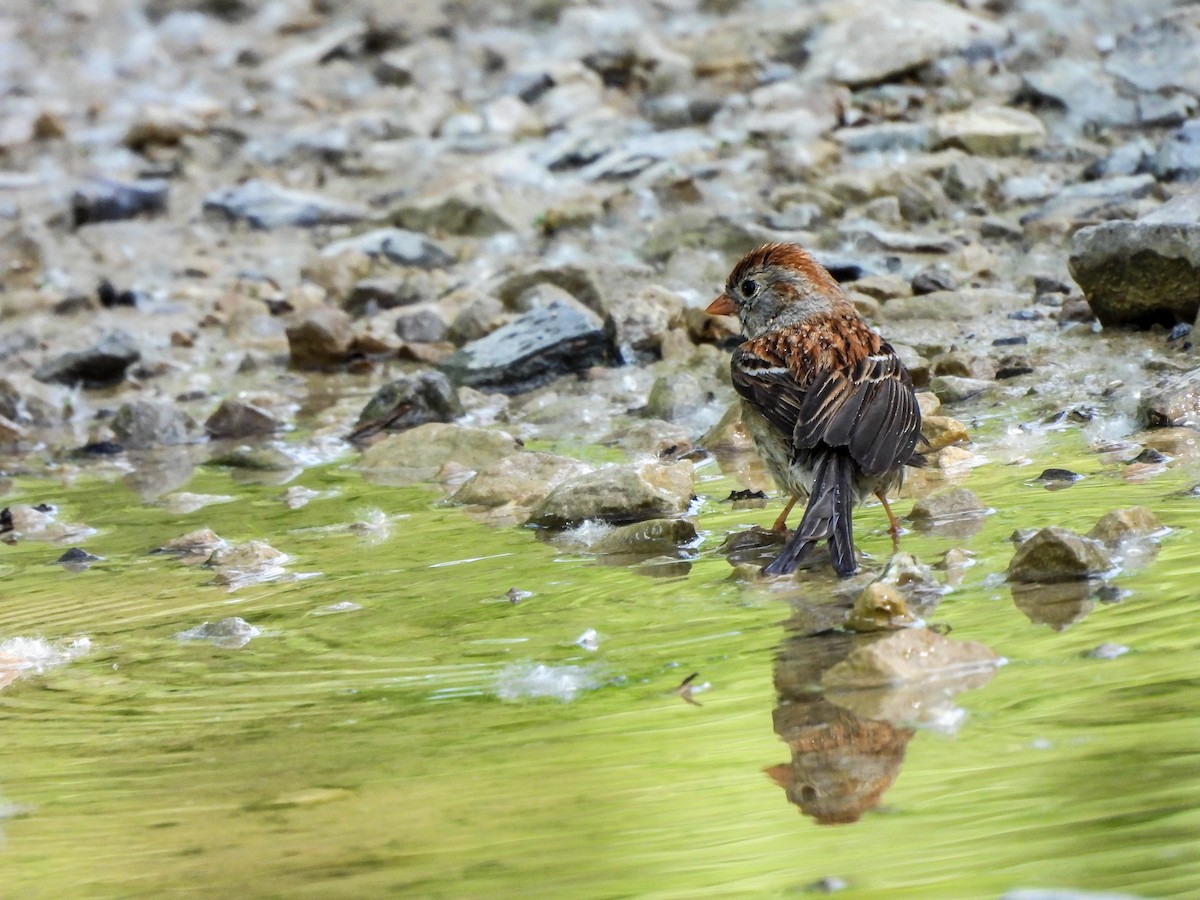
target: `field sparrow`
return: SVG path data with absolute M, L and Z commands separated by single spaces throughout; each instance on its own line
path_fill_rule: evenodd
M 909 374 L 891 346 L 870 328 L 829 273 L 799 246 L 772 242 L 747 254 L 734 266 L 723 293 L 706 308 L 710 315 L 738 315 L 746 340 L 732 353 L 732 382 L 741 398 L 744 422 L 771 476 L 791 498 L 773 528 L 786 533 L 786 518 L 800 496 L 809 498 L 802 519 L 778 556 L 764 568 L 764 574 L 787 574 L 803 564 L 820 541 L 828 540 L 833 569 L 843 578 L 858 570 L 852 527 L 852 508 L 872 492 L 883 502 L 894 543 L 900 529 L 884 493 L 902 483 L 904 465 L 923 465 L 924 459 L 913 452 L 920 433 L 920 413 Z

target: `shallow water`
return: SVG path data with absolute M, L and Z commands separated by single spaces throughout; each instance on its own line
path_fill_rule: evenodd
M 538 540 L 529 529 L 487 527 L 440 503 L 438 490 L 369 485 L 348 461 L 308 470 L 296 483 L 334 494 L 288 510 L 279 486 L 247 484 L 224 469 L 199 469 L 186 490 L 238 498 L 183 515 L 143 503 L 120 478 L 84 474 L 71 484 L 28 476 L 3 501 L 58 504 L 59 518 L 99 529 L 83 546 L 104 559 L 75 574 L 53 564 L 65 547 L 30 541 L 0 548 L 5 584 L 0 640 L 40 637 L 59 648 L 86 636 L 91 646 L 61 664 L 26 671 L 0 691 L 0 858 L 6 896 L 158 896 L 170 891 L 251 896 L 740 896 L 797 893 L 828 877 L 849 897 L 993 897 L 1022 886 L 1117 890 L 1149 897 L 1194 895 L 1200 888 L 1200 644 L 1193 611 L 1200 557 L 1193 544 L 1199 499 L 1173 495 L 1196 481 L 1195 464 L 1178 466 L 1145 483 L 1128 483 L 1071 429 L 1038 446 L 1031 466 L 982 465 L 964 482 L 997 511 L 969 538 L 906 534 L 903 548 L 930 562 L 951 546 L 974 551 L 976 564 L 927 618 L 957 639 L 982 642 L 1008 661 L 984 685 L 954 695 L 941 728 L 890 729 L 880 779 L 893 782 L 855 824 L 823 825 L 798 810 L 768 772 L 792 758 L 774 728 L 780 686 L 820 669 L 820 640 L 797 634 L 801 598 L 826 599 L 832 581 L 814 575 L 799 593 L 739 584 L 716 549 L 728 531 L 773 521 L 779 506 L 739 512 L 718 501 L 737 485 L 710 462 L 700 468 L 702 547 L 691 567 L 606 566 Z M 1173 530 L 1149 565 L 1114 579 L 1129 594 L 1071 606 L 1064 631 L 1031 622 L 1002 581 L 1014 528 L 1058 524 L 1086 531 L 1104 510 L 1145 503 Z M 231 541 L 262 539 L 288 554 L 292 578 L 230 590 L 210 583 L 212 573 L 148 551 L 204 525 Z M 177 637 L 182 631 L 235 615 L 262 631 L 237 650 Z M 880 509 L 859 513 L 860 546 L 881 560 L 889 548 Z M 1069 466 L 1089 477 L 1053 493 L 1030 481 L 1047 465 Z M 1115 660 L 1083 655 L 1106 641 L 1130 648 Z M 590 627 L 600 643 L 593 652 L 574 643 Z M 692 704 L 674 689 L 694 671 Z M 573 699 L 529 696 L 574 687 Z M 530 592 L 514 605 L 509 588 Z M 346 530 L 357 519 L 377 527 Z

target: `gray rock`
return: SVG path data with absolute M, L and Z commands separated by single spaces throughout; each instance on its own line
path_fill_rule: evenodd
M 559 288 L 597 314 L 604 314 L 604 306 L 600 292 L 592 273 L 580 266 L 564 265 L 555 267 L 537 267 L 521 271 L 507 277 L 494 288 L 495 295 L 509 308 L 527 311 L 535 305 L 528 298 L 529 292 L 542 284 L 549 284 Z
M 1153 387 L 1144 391 L 1139 402 L 1139 418 L 1150 427 L 1158 428 L 1176 426 L 1200 428 L 1200 368 L 1185 373 L 1166 377 Z
M 937 234 L 920 235 L 909 232 L 888 230 L 869 220 L 862 219 L 841 224 L 839 229 L 843 235 L 856 241 L 861 249 L 906 253 L 952 253 L 960 248 L 960 244 L 954 239 Z
M 258 179 L 253 179 L 235 186 L 217 190 L 206 195 L 203 205 L 205 211 L 232 221 L 243 220 L 255 228 L 304 227 L 357 222 L 366 218 L 369 212 L 362 206 L 334 201 L 316 194 L 287 189 L 274 183 Z
M 102 222 L 118 221 L 135 218 L 140 215 L 153 215 L 166 212 L 169 190 L 166 181 L 145 179 L 132 182 L 124 182 L 97 177 L 76 188 L 71 197 L 72 221 L 75 227 Z
M 463 407 L 456 389 L 442 373 L 434 371 L 424 371 L 411 376 L 401 377 L 380 388 L 364 408 L 357 421 L 352 436 L 357 438 L 380 431 L 398 432 L 429 422 L 449 422 L 463 414 Z
M 196 425 L 192 418 L 169 403 L 137 400 L 123 405 L 118 409 L 111 422 L 111 427 L 119 442 L 127 449 L 143 449 L 158 445 L 170 445 L 188 443 L 192 438 Z
M 14 374 L 0 379 L 0 415 L 20 425 L 34 425 L 40 427 L 49 427 L 62 423 L 66 417 L 63 400 L 56 396 L 57 389 L 49 388 L 25 375 Z
M 954 291 L 957 287 L 957 281 L 951 273 L 939 268 L 930 267 L 917 272 L 911 280 L 912 295 L 923 295 L 941 291 Z
M 373 257 L 382 257 L 398 265 L 422 268 L 444 268 L 452 264 L 454 259 L 443 247 L 419 233 L 399 228 L 384 228 L 374 230 L 328 244 L 321 251 L 322 256 L 333 256 L 350 249 L 357 250 Z
M 355 337 L 349 315 L 344 311 L 328 306 L 317 306 L 300 313 L 286 328 L 291 367 L 298 369 L 325 369 L 338 366 L 345 362 L 351 350 Z
M 1144 26 L 1130 29 L 1120 37 L 1114 50 L 1105 61 L 1105 69 L 1142 92 L 1149 94 L 1163 93 L 1171 89 L 1183 90 L 1194 96 L 1200 96 L 1200 19 L 1193 10 L 1181 9 Z
M 1078 230 L 1071 239 L 1068 267 L 1102 325 L 1193 322 L 1200 307 L 1200 188 L 1177 196 L 1142 219 L 1107 222 Z
M 45 363 L 35 371 L 34 376 L 39 381 L 73 386 L 81 384 L 84 388 L 95 388 L 113 385 L 123 380 L 127 369 L 141 358 L 141 352 L 132 336 L 123 331 L 114 331 L 107 335 L 96 344 L 85 350 L 67 353 Z
M 202 641 L 207 642 L 220 649 L 239 649 L 261 634 L 261 630 L 239 617 L 228 617 L 215 622 L 207 622 L 176 634 L 176 638 L 181 641 Z
M 608 343 L 600 320 L 578 308 L 561 303 L 554 303 L 547 307 L 532 310 L 484 337 L 466 344 L 442 364 L 443 370 L 458 384 L 511 393 L 526 391 L 564 374 L 581 372 L 608 359 Z
M 481 469 L 460 487 L 450 499 L 456 503 L 489 507 L 500 507 L 511 503 L 519 507 L 531 507 L 539 503 L 561 483 L 591 471 L 591 467 L 577 460 L 541 452 L 524 452 L 513 454 Z
M 1181 125 L 1175 132 L 1167 136 L 1157 151 L 1145 161 L 1146 169 L 1158 179 L 1168 181 L 1176 180 L 1194 181 L 1200 178 L 1200 119 L 1193 119 Z
M 811 58 L 804 73 L 816 80 L 828 79 L 854 87 L 887 81 L 908 73 L 944 56 L 978 46 L 999 46 L 1007 41 L 1008 35 L 1004 27 L 950 5 L 932 0 L 879 0 L 833 21 L 821 30 L 812 43 Z M 863 52 L 866 47 L 886 48 L 886 52 Z
M 905 682 L 961 676 L 973 671 L 990 671 L 1000 664 L 998 656 L 982 643 L 953 640 L 926 628 L 903 628 L 881 639 L 859 645 L 844 659 L 823 673 L 820 684 L 827 690 L 858 690 L 894 686 Z
M 987 509 L 973 492 L 965 488 L 958 487 L 949 489 L 920 499 L 915 502 L 908 518 L 918 527 L 928 526 L 938 521 L 967 518 L 976 518 L 986 515 Z
M 1132 127 L 1140 125 L 1137 104 L 1131 99 L 1120 95 L 1111 79 L 1103 70 L 1099 62 L 1089 59 L 1079 59 L 1072 55 L 1052 57 L 1041 69 L 1024 74 L 1024 89 L 1031 95 L 1058 105 L 1064 109 L 1067 121 L 1076 129 L 1089 125 L 1108 127 Z
M 435 305 L 429 304 L 407 309 L 399 314 L 396 319 L 394 329 L 396 335 L 406 342 L 427 343 L 447 340 L 448 324 L 439 309 Z
M 677 421 L 693 413 L 707 402 L 706 394 L 696 377 L 684 371 L 665 376 L 661 376 L 655 380 L 647 399 L 647 403 L 641 412 L 645 417 L 671 422 Z
M 396 226 L 418 232 L 442 232 L 461 236 L 484 237 L 513 230 L 512 225 L 493 208 L 483 203 L 456 197 L 450 197 L 436 202 L 414 205 L 404 204 L 390 213 L 390 220 Z
M 283 428 L 285 424 L 267 410 L 259 406 L 227 397 L 205 422 L 205 431 L 213 438 L 237 438 L 268 435 Z
M 346 297 L 345 308 L 353 315 L 369 314 L 373 311 L 391 309 L 415 304 L 431 298 L 431 287 L 425 273 L 405 273 L 407 274 L 364 279 L 355 284 Z
M 854 153 L 873 152 L 915 151 L 919 152 L 928 150 L 933 146 L 932 131 L 928 124 L 921 123 L 899 122 L 886 122 L 882 123 L 837 129 L 831 136 L 847 150 Z
M 1046 139 L 1046 130 L 1040 119 L 1031 113 L 1010 107 L 980 106 L 958 112 L 944 113 L 935 123 L 936 145 L 942 147 L 957 147 L 973 154 L 987 156 L 1011 156 L 1026 153 L 1042 146 Z
M 427 423 L 386 437 L 366 449 L 359 464 L 371 473 L 389 473 L 389 480 L 400 482 L 427 480 L 446 464 L 479 471 L 505 457 L 521 451 L 521 443 L 505 432 L 446 423 Z
M 463 306 L 450 324 L 447 336 L 452 342 L 460 345 L 483 337 L 502 325 L 507 319 L 504 305 L 497 299 L 489 295 L 482 295 L 469 301 Z
M 1007 570 L 1008 581 L 1020 583 L 1053 583 L 1082 580 L 1103 575 L 1113 567 L 1113 563 L 1099 542 L 1058 526 L 1050 526 L 1042 529 L 1019 546 Z
M 929 388 L 938 398 L 943 403 L 949 404 L 963 401 L 979 395 L 991 387 L 993 383 L 987 380 L 950 375 L 937 375 L 930 379 Z
M 614 524 L 619 524 L 680 515 L 689 508 L 694 492 L 694 472 L 691 462 L 686 460 L 668 464 L 652 462 L 635 465 L 611 466 L 572 479 L 561 484 L 532 510 L 530 523 L 552 528 L 572 527 L 588 520 L 598 520 Z

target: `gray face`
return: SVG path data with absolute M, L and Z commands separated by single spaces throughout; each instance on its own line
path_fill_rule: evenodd
M 829 311 L 836 302 L 843 299 L 840 289 L 812 282 L 802 271 L 776 266 L 763 266 L 738 273 L 738 278 L 727 283 L 726 292 L 736 305 L 745 336 L 752 339 L 773 330 L 801 322 Z

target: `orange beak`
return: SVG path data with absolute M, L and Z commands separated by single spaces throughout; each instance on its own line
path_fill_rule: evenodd
M 728 294 L 723 292 L 706 307 L 705 313 L 711 315 L 732 315 L 736 313 L 736 307 L 733 301 Z

